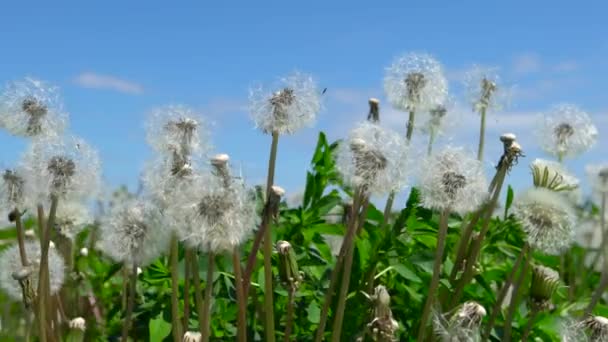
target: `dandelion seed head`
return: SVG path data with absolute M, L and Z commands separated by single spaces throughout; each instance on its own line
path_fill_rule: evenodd
M 526 239 L 530 246 L 543 252 L 549 254 L 559 254 L 570 245 L 573 240 L 574 215 L 570 203 L 560 194 L 544 188 L 532 188 L 525 192 L 515 203 L 513 207 L 513 213 L 520 222 L 526 235 Z
M 581 324 L 588 332 L 590 336 L 591 341 L 599 341 L 604 342 L 608 341 L 608 319 L 602 316 L 590 316 L 582 321 Z
M 562 164 L 544 159 L 535 159 L 531 165 L 534 186 L 546 188 L 550 190 L 558 192 L 561 191 L 571 191 L 579 186 L 579 180 L 567 170 L 565 168 Z
M 597 164 L 593 165 L 587 165 L 585 169 L 593 190 L 599 194 L 603 194 L 608 193 L 608 164 Z
M 478 112 L 482 110 L 491 111 L 498 111 L 509 105 L 511 92 L 502 82 L 498 74 L 498 68 L 474 66 L 465 74 L 464 83 L 466 96 L 472 107 L 473 111 Z
M 433 325 L 435 333 L 442 341 L 446 342 L 467 341 L 481 341 L 480 330 L 480 326 L 483 318 L 486 314 L 485 308 L 476 302 L 469 301 L 457 308 L 455 312 L 444 314 L 438 312 L 434 312 Z
M 395 191 L 399 191 L 407 186 L 409 171 L 408 163 L 409 159 L 409 148 L 406 140 L 393 131 L 385 129 L 373 123 L 367 121 L 357 125 L 350 133 L 348 138 L 339 145 L 336 157 L 336 165 L 344 180 L 350 186 L 364 188 L 367 192 L 380 195 Z
M 160 156 L 147 163 L 142 174 L 141 179 L 144 189 L 156 203 L 161 208 L 166 208 L 175 202 L 175 198 L 180 196 L 180 192 L 183 187 L 188 187 L 195 175 L 194 170 L 198 168 L 198 164 L 186 163 L 176 173 L 176 164 L 171 158 L 167 158 Z
M 425 207 L 437 210 L 448 210 L 461 214 L 474 210 L 487 198 L 487 183 L 482 164 L 470 154 L 459 148 L 448 147 L 428 157 L 423 161 L 419 171 L 419 179 L 422 203 Z
M 549 111 L 542 115 L 538 126 L 537 136 L 542 149 L 551 155 L 558 157 L 574 157 L 583 153 L 589 149 L 596 143 L 598 136 L 598 130 L 591 120 L 588 114 L 576 106 L 569 104 L 561 104 L 555 106 Z
M 79 202 L 73 201 L 59 201 L 55 221 L 55 227 L 60 234 L 72 240 L 89 224 L 93 223 L 93 218 L 88 207 Z
M 386 69 L 384 81 L 384 87 L 387 98 L 393 107 L 398 110 L 407 111 L 425 112 L 445 102 L 448 92 L 448 84 L 441 64 L 433 57 L 424 53 L 409 53 L 398 57 L 394 60 L 393 64 Z
M 57 138 L 39 139 L 32 143 L 21 161 L 21 167 L 24 171 L 24 175 L 28 200 L 33 208 L 40 203 L 46 203 L 53 195 L 62 200 L 75 200 L 89 198 L 99 193 L 101 181 L 100 176 L 100 162 L 97 152 L 81 139 L 73 137 L 67 137 L 62 139 Z
M 0 209 L 2 216 L 11 213 L 16 208 L 23 211 L 25 203 L 25 179 L 23 175 L 23 171 L 18 169 L 6 169 L 1 171 L 0 178 Z
M 13 135 L 29 137 L 54 136 L 60 135 L 64 130 L 67 124 L 67 115 L 63 110 L 58 90 L 58 88 L 49 85 L 39 80 L 31 78 L 24 78 L 26 79 L 9 83 L 3 94 L 0 95 L 0 112 L 2 125 Z
M 111 209 L 109 213 L 102 221 L 100 225 L 101 238 L 96 247 L 101 251 L 117 262 L 122 262 L 129 265 L 138 265 L 145 266 L 166 251 L 171 231 L 165 227 L 165 222 L 161 213 L 157 206 L 149 200 L 133 199 L 124 202 Z
M 0 253 L 0 287 L 5 291 L 8 296 L 17 301 L 21 301 L 23 295 L 22 288 L 19 282 L 13 275 L 17 275 L 21 273 L 29 278 L 32 288 L 36 289 L 38 285 L 39 265 L 41 254 L 40 245 L 40 241 L 26 241 L 24 245 L 29 265 L 25 267 L 21 264 L 20 254 L 18 245 L 12 245 Z M 65 274 L 65 264 L 63 259 L 56 249 L 49 249 L 48 259 L 50 292 L 54 294 L 60 290 L 64 282 Z
M 265 133 L 270 134 L 275 131 L 281 134 L 292 134 L 304 127 L 312 125 L 321 109 L 321 104 L 320 93 L 316 85 L 311 76 L 303 74 L 298 71 L 280 79 L 271 91 L 262 86 L 258 86 L 250 89 L 249 98 L 249 110 L 256 127 Z

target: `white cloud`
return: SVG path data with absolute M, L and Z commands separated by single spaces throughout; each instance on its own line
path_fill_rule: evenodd
M 143 87 L 139 84 L 109 75 L 104 75 L 92 72 L 84 72 L 73 79 L 76 84 L 86 88 L 101 89 L 107 89 L 129 94 L 139 94 L 143 93 Z
M 542 66 L 541 59 L 537 54 L 533 53 L 526 53 L 517 56 L 513 59 L 512 68 L 514 73 L 522 75 L 523 74 L 528 74 L 535 73 L 541 70 Z

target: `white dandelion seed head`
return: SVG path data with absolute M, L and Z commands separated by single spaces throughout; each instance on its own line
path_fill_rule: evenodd
M 436 336 L 443 342 L 476 341 L 481 341 L 480 326 L 483 318 L 486 314 L 486 310 L 478 303 L 470 301 L 465 303 L 454 312 L 445 314 L 435 311 L 433 315 L 433 325 Z
M 580 320 L 571 319 L 573 318 L 566 319 L 562 322 L 561 327 L 562 342 L 608 342 L 608 319 L 602 316 L 589 316 Z
M 158 108 L 152 111 L 146 123 L 147 141 L 156 151 L 171 158 L 187 161 L 192 157 L 201 157 L 210 150 L 209 135 L 206 123 L 200 114 L 194 110 L 188 107 L 180 105 L 171 105 Z
M 202 336 L 200 332 L 187 331 L 189 332 L 185 332 L 183 338 L 183 342 L 199 342 L 202 340 Z
M 39 139 L 32 143 L 21 161 L 21 167 L 24 171 L 27 196 L 31 206 L 35 207 L 38 203 L 47 203 L 52 196 L 56 196 L 61 200 L 80 200 L 94 197 L 99 193 L 101 185 L 100 168 L 100 162 L 97 152 L 81 139 L 74 137 Z
M 569 191 L 579 187 L 579 180 L 564 167 L 561 163 L 537 158 L 531 163 L 531 167 L 533 178 L 533 182 L 536 187 L 541 187 L 556 191 Z
M 55 221 L 55 227 L 60 234 L 72 240 L 88 225 L 93 222 L 93 218 L 88 207 L 80 202 L 72 201 L 60 201 L 58 204 Z
M 256 203 L 252 192 L 247 189 L 244 181 L 240 178 L 232 177 L 227 185 L 224 178 L 217 175 L 200 173 L 194 177 L 191 184 L 181 189 L 181 196 L 176 197 L 174 205 L 168 209 L 167 216 L 176 221 L 171 224 L 178 228 L 178 234 L 183 241 L 190 246 L 205 251 L 219 252 L 230 251 L 235 247 L 241 245 L 251 234 L 257 223 Z
M 19 282 L 12 276 L 27 268 L 32 288 L 36 289 L 38 285 L 39 265 L 41 255 L 40 242 L 31 240 L 25 242 L 25 251 L 29 265 L 25 267 L 21 264 L 20 254 L 18 245 L 12 245 L 0 253 L 0 287 L 5 291 L 7 295 L 15 300 L 22 300 L 22 288 Z M 64 282 L 65 274 L 65 264 L 63 259 L 56 249 L 50 248 L 48 256 L 49 278 L 50 290 L 51 294 L 57 293 L 61 288 Z
M 608 193 L 608 163 L 601 164 L 587 165 L 585 168 L 588 178 L 591 184 L 592 189 L 596 192 L 601 194 Z
M 348 138 L 339 145 L 336 157 L 336 165 L 345 182 L 352 187 L 363 187 L 368 193 L 380 195 L 395 191 L 399 191 L 407 186 L 409 171 L 409 148 L 406 140 L 396 133 L 370 122 L 366 121 L 357 125 L 350 133 Z
M 387 97 L 392 106 L 396 109 L 404 111 L 408 111 L 425 112 L 437 106 L 445 103 L 448 93 L 448 83 L 444 73 L 442 65 L 432 56 L 424 53 L 408 53 L 396 58 L 391 66 L 386 69 L 384 80 L 384 89 Z
M 598 136 L 598 131 L 588 114 L 576 106 L 569 104 L 561 104 L 555 106 L 541 116 L 536 134 L 542 149 L 549 154 L 558 157 L 574 157 L 583 153 L 589 149 L 596 143 Z
M 425 207 L 441 211 L 446 210 L 460 214 L 475 210 L 486 200 L 488 187 L 482 163 L 473 157 L 473 155 L 460 148 L 448 147 L 424 159 L 419 169 L 419 180 L 422 203 Z
M 548 254 L 559 254 L 572 243 L 574 235 L 573 229 L 575 222 L 575 217 L 570 202 L 558 193 L 544 188 L 531 188 L 521 195 L 514 204 L 513 209 L 514 216 L 519 220 L 526 235 L 526 239 L 531 247 Z
M 56 136 L 60 135 L 64 130 L 67 125 L 68 118 L 67 114 L 63 109 L 62 103 L 59 94 L 58 88 L 47 84 L 42 81 L 29 77 L 22 80 L 9 83 L 3 94 L 0 95 L 0 113 L 2 125 L 13 135 L 29 137 Z
M 177 168 L 175 163 L 169 158 L 165 158 L 161 156 L 147 163 L 142 174 L 141 179 L 144 189 L 161 209 L 165 209 L 175 202 L 175 197 L 179 197 L 182 187 L 188 187 L 195 175 L 194 169 L 198 169 L 198 164 L 189 163 Z
M 321 109 L 321 102 L 320 93 L 315 82 L 311 76 L 299 72 L 295 72 L 282 78 L 269 90 L 262 86 L 258 86 L 250 89 L 249 96 L 249 110 L 256 127 L 265 133 L 270 134 L 275 131 L 281 134 L 292 134 L 302 128 L 313 124 L 317 115 Z
M 505 86 L 502 82 L 498 74 L 498 68 L 492 67 L 485 67 L 474 65 L 465 75 L 464 82 L 466 98 L 467 98 L 472 107 L 473 111 L 478 112 L 484 109 L 491 111 L 498 111 L 508 106 L 511 98 L 511 89 Z
M 115 207 L 103 218 L 100 227 L 100 239 L 97 248 L 115 261 L 127 264 L 145 266 L 165 252 L 167 249 L 171 231 L 165 227 L 165 221 L 158 207 L 149 200 L 136 199 L 126 201 Z
M 86 322 L 84 318 L 80 317 L 73 318 L 75 319 L 70 320 L 69 324 L 68 324 L 70 329 L 75 330 L 85 331 L 86 329 Z
M 5 169 L 0 171 L 0 215 L 4 215 L 5 217 L 16 208 L 20 210 L 24 210 L 26 197 L 25 194 L 25 179 L 23 170 L 19 169 Z

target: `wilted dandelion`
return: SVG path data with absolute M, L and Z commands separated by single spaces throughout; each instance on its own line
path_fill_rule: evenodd
M 588 114 L 580 109 L 576 106 L 569 104 L 562 104 L 554 106 L 549 112 L 542 114 L 537 133 L 540 145 L 544 151 L 556 157 L 561 160 L 565 157 L 574 157 L 586 151 L 594 145 L 597 140 L 598 132 L 596 127 L 591 120 Z
M 23 299 L 23 292 L 35 291 L 38 287 L 39 265 L 41 254 L 39 241 L 26 241 L 24 245 L 29 265 L 24 267 L 21 263 L 19 248 L 17 245 L 12 245 L 0 253 L 0 287 L 12 298 L 19 301 Z M 65 272 L 65 265 L 63 259 L 56 249 L 50 247 L 48 258 L 50 293 L 55 294 L 60 290 L 64 282 Z M 28 283 L 29 291 L 21 286 L 20 281 L 15 278 L 21 278 L 28 281 L 22 283 Z
M 460 342 L 481 341 L 480 330 L 480 326 L 483 318 L 486 314 L 485 308 L 476 302 L 470 301 L 460 306 L 453 314 L 443 315 L 440 313 L 435 313 L 433 322 L 435 333 L 443 342 Z
M 2 125 L 12 134 L 20 136 L 34 137 L 37 136 L 56 136 L 61 134 L 67 124 L 67 115 L 63 110 L 57 88 L 49 85 L 39 80 L 31 78 L 26 78 L 22 80 L 10 83 L 7 87 L 5 91 L 0 97 L 0 112 Z
M 304 127 L 312 124 L 321 108 L 320 93 L 316 85 L 311 76 L 303 74 L 299 72 L 295 72 L 280 79 L 278 83 L 270 90 L 260 86 L 250 89 L 249 100 L 249 109 L 253 120 L 257 128 L 261 129 L 264 133 L 269 134 L 276 132 L 280 134 L 291 134 Z
M 17 208 L 20 210 L 24 210 L 25 200 L 25 179 L 21 170 L 13 169 L 6 169 L 1 171 L 0 180 L 0 205 L 1 215 L 7 215 Z
M 487 197 L 487 183 L 481 162 L 472 158 L 470 154 L 459 148 L 449 147 L 426 158 L 419 169 L 419 180 L 422 204 L 426 207 L 441 211 L 447 210 L 461 214 L 474 210 L 480 206 Z
M 573 239 L 574 215 L 570 204 L 564 197 L 553 191 L 543 188 L 532 188 L 525 192 L 514 204 L 513 209 L 513 213 L 520 222 L 526 235 L 526 239 L 530 246 L 545 253 L 552 254 L 558 254 L 570 245 Z
M 395 109 L 409 112 L 413 111 L 420 112 L 424 112 L 444 103 L 447 97 L 448 91 L 448 84 L 441 64 L 433 57 L 424 53 L 408 53 L 395 59 L 392 65 L 386 69 L 384 81 L 384 88 L 389 101 Z
M 563 191 L 569 191 L 578 187 L 579 181 L 569 172 L 565 168 L 562 164 L 556 162 L 540 159 L 536 159 L 532 162 L 531 167 L 533 178 L 533 183 L 535 187 L 542 187 L 556 192 Z
M 85 228 L 85 226 L 93 222 L 93 218 L 87 206 L 79 202 L 71 201 L 63 201 L 58 204 L 55 221 L 55 227 L 60 234 L 72 240 Z
M 368 297 L 372 300 L 373 306 L 373 320 L 367 325 L 374 341 L 396 341 L 396 337 L 395 335 L 399 327 L 398 322 L 393 318 L 392 311 L 390 307 L 390 296 L 386 288 L 382 285 L 378 285 L 374 290 L 374 293 Z
M 116 261 L 123 262 L 128 265 L 139 265 L 144 266 L 166 251 L 169 241 L 169 230 L 165 227 L 163 218 L 158 208 L 150 201 L 139 199 L 126 201 L 114 207 L 102 221 L 100 227 L 100 240 L 97 245 L 98 249 Z
M 366 121 L 356 126 L 350 133 L 348 139 L 340 144 L 336 158 L 336 165 L 343 178 L 344 182 L 350 186 L 364 188 L 367 192 L 375 194 L 385 194 L 392 191 L 398 191 L 404 188 L 407 184 L 410 167 L 408 167 L 409 153 L 408 143 L 396 133 Z
M 46 203 L 52 196 L 63 200 L 68 199 L 72 200 L 89 198 L 96 195 L 99 191 L 100 185 L 100 162 L 96 151 L 81 139 L 73 137 L 67 137 L 63 139 L 54 138 L 40 139 L 32 143 L 22 160 L 20 165 L 23 169 L 28 199 L 32 206 L 42 203 Z

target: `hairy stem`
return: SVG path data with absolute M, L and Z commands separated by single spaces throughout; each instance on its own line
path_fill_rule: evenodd
M 127 341 L 132 323 L 132 316 L 134 309 L 135 300 L 136 292 L 137 270 L 137 266 L 134 262 L 131 268 L 129 278 L 129 291 L 127 305 L 127 309 L 125 314 L 125 318 L 123 324 L 122 337 L 121 341 Z
M 432 277 L 427 297 L 420 321 L 417 341 L 423 341 L 426 333 L 426 328 L 433 304 L 438 287 L 441 273 L 441 269 L 448 227 L 449 210 L 444 210 L 440 216 L 438 237 L 437 238 L 437 247 L 436 251 Z
M 237 340 L 240 342 L 244 342 L 247 340 L 246 331 L 246 320 L 247 300 L 244 291 L 242 274 L 241 269 L 240 252 L 238 247 L 235 247 L 232 255 L 235 280 L 235 286 L 237 301 L 238 310 L 237 319 Z
M 480 123 L 480 132 L 479 137 L 478 154 L 477 159 L 482 162 L 483 158 L 484 149 L 485 137 L 486 115 L 486 108 L 482 107 L 480 111 L 481 120 Z
M 213 285 L 214 265 L 215 267 L 214 252 L 208 252 L 208 264 L 206 277 L 205 290 L 205 296 L 203 305 L 202 332 L 202 342 L 208 342 L 210 337 L 210 320 L 211 306 Z
M 199 270 L 199 257 L 195 253 L 191 261 L 191 264 L 193 279 L 195 294 L 195 302 L 199 324 L 199 330 L 202 334 L 203 324 L 203 318 L 204 314 L 203 303 L 202 291 L 200 275 Z
M 284 336 L 284 342 L 288 342 L 291 341 L 291 335 L 293 324 L 294 317 L 295 299 L 295 292 L 296 292 L 295 288 L 290 288 L 288 291 L 288 299 L 286 317 L 286 322 Z
M 589 304 L 585 310 L 585 315 L 590 315 L 597 304 L 601 298 L 602 295 L 608 286 L 608 233 L 606 230 L 605 218 L 606 210 L 606 205 L 607 197 L 606 193 L 602 193 L 601 197 L 600 220 L 600 227 L 602 234 L 602 239 L 601 250 L 603 254 L 603 268 L 601 274 L 600 283 L 595 291 Z
M 170 258 L 171 286 L 171 301 L 172 323 L 172 333 L 174 342 L 179 342 L 183 337 L 181 322 L 179 315 L 179 279 L 178 256 L 179 249 L 178 248 L 178 239 L 174 232 L 171 239 Z

